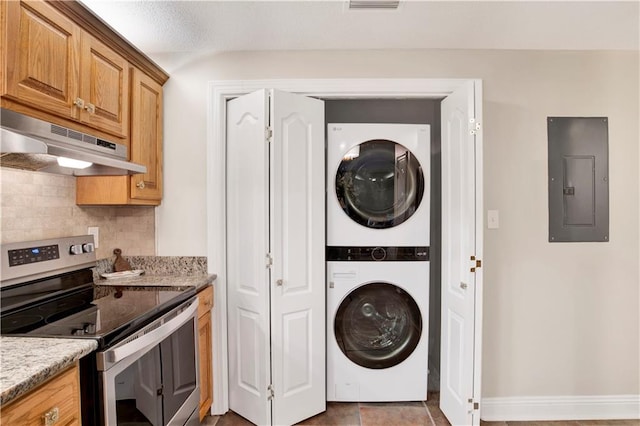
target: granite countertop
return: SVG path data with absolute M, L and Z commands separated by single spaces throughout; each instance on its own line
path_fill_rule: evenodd
M 35 387 L 63 370 L 84 356 L 97 349 L 97 341 L 90 339 L 34 338 L 30 337 L 11 337 L 1 336 L 0 341 L 0 357 L 1 361 L 0 380 L 0 405 L 3 405 L 26 393 Z
M 207 259 L 203 257 L 157 256 L 124 256 L 130 265 L 132 270 L 141 270 L 145 272 L 141 275 L 127 278 L 104 279 L 101 274 L 113 272 L 113 258 L 102 259 L 97 261 L 97 265 L 94 271 L 94 284 L 98 286 L 141 287 L 194 287 L 198 290 L 216 280 L 216 274 L 207 274 Z

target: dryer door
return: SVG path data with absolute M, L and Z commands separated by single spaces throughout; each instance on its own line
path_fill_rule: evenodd
M 352 148 L 343 158 L 338 168 L 335 181 L 337 198 L 344 212 L 352 219 L 358 223 L 369 228 L 381 229 L 394 227 L 402 223 L 412 216 L 419 206 L 424 194 L 424 178 L 421 166 L 416 157 L 404 145 L 388 140 L 379 139 L 366 141 Z
M 343 353 L 353 362 L 365 368 L 376 369 L 390 368 L 401 363 L 410 356 L 417 346 L 422 332 L 422 320 L 419 308 L 415 301 L 407 292 L 395 285 L 382 282 L 375 282 L 358 287 L 346 296 L 338 308 L 334 322 L 334 330 L 338 345 Z

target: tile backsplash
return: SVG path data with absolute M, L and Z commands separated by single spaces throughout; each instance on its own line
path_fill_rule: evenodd
M 124 255 L 149 256 L 155 255 L 155 207 L 118 207 L 104 206 L 89 207 L 75 205 L 76 185 L 76 178 L 72 176 L 59 175 L 4 168 L 0 168 L 0 242 L 4 243 L 34 240 L 87 234 L 87 227 L 99 227 L 99 248 L 95 251 L 98 259 L 110 257 L 114 248 L 121 248 Z

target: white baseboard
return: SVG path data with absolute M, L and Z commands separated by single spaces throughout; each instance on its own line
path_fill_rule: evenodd
M 523 421 L 546 420 L 592 420 L 615 419 L 640 419 L 640 395 L 608 395 L 604 396 L 562 396 L 482 398 L 480 418 L 485 421 Z

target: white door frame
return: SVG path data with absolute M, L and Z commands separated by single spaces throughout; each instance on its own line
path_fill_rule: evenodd
M 226 100 L 264 88 L 281 90 L 324 99 L 440 98 L 445 97 L 466 82 L 473 81 L 475 89 L 476 121 L 482 123 L 482 87 L 480 79 L 284 79 L 280 80 L 239 80 L 209 81 L 208 86 L 207 115 L 207 234 L 208 269 L 218 275 L 214 288 L 215 300 L 213 312 L 213 352 L 214 402 L 211 414 L 222 414 L 229 410 L 228 393 L 226 282 L 226 190 Z M 482 164 L 483 138 L 481 129 L 476 136 L 476 257 L 483 260 L 483 169 Z M 481 267 L 476 273 L 476 313 L 475 324 L 476 330 L 474 367 L 474 397 L 480 394 L 483 271 Z

